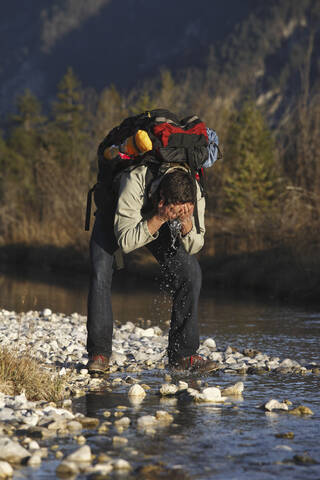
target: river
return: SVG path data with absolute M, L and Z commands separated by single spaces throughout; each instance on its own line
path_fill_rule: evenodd
M 139 407 L 130 406 L 125 388 L 119 387 L 110 392 L 91 393 L 74 401 L 73 410 L 105 420 L 102 413 L 106 408 L 115 413 L 118 405 L 127 406 L 126 414 L 134 421 L 138 416 L 152 414 L 162 408 L 174 414 L 175 423 L 152 438 L 138 433 L 130 427 L 124 434 L 128 439 L 130 448 L 122 450 L 121 457 L 129 460 L 135 469 L 125 478 L 195 480 L 223 480 L 320 479 L 320 414 L 319 375 L 288 375 L 272 374 L 239 376 L 220 374 L 202 379 L 210 385 L 226 386 L 241 380 L 245 385 L 243 397 L 223 406 L 183 404 L 160 400 L 157 395 L 148 395 Z M 199 319 L 202 338 L 213 337 L 219 350 L 230 345 L 239 349 L 250 347 L 274 356 L 319 364 L 320 309 L 315 307 L 289 305 L 277 302 L 271 298 L 259 298 L 237 293 L 212 291 L 207 284 L 203 290 L 199 307 Z M 62 285 L 61 280 L 52 278 L 50 283 L 26 275 L 23 279 L 16 276 L 2 274 L 0 278 L 0 302 L 2 308 L 20 311 L 48 308 L 65 313 L 77 312 L 85 314 L 87 286 L 86 279 L 65 278 Z M 166 297 L 158 293 L 157 282 L 146 285 L 140 280 L 133 281 L 120 276 L 114 286 L 113 305 L 116 321 L 122 322 L 139 320 L 147 325 L 159 325 L 166 330 L 170 314 L 170 303 Z M 298 417 L 284 413 L 266 413 L 257 407 L 271 398 L 290 400 L 295 405 L 306 405 L 314 412 L 312 416 Z M 38 470 L 27 469 L 19 471 L 19 478 L 55 478 L 56 460 L 49 460 Z M 117 434 L 110 431 L 110 435 L 88 435 L 88 443 L 95 453 L 112 451 L 111 436 Z M 140 378 L 155 391 L 164 380 L 165 371 L 144 371 Z M 150 463 L 160 465 L 159 469 L 142 476 L 141 467 Z M 276 435 L 293 431 L 294 439 L 280 438 Z M 57 442 L 65 445 L 65 451 L 71 448 L 68 442 L 61 438 Z

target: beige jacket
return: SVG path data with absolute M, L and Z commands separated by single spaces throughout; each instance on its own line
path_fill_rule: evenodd
M 141 166 L 121 175 L 119 198 L 114 221 L 114 229 L 116 238 L 120 247 L 124 253 L 128 253 L 136 249 L 146 245 L 156 239 L 159 234 L 158 232 L 153 235 L 148 231 L 147 219 L 142 216 L 141 211 L 142 207 L 147 201 L 147 197 L 145 189 L 145 179 L 147 167 Z M 199 252 L 202 247 L 204 242 L 205 226 L 204 222 L 205 200 L 201 195 L 199 186 L 197 184 L 197 191 L 198 213 L 201 233 L 197 234 L 193 218 L 193 228 L 189 233 L 181 238 L 182 243 L 187 253 L 192 254 Z

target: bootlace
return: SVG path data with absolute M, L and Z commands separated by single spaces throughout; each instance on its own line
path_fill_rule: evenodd
M 192 355 L 190 358 L 190 365 L 192 366 L 194 364 L 201 364 L 205 363 L 205 360 L 199 355 Z
M 92 358 L 93 361 L 99 361 L 104 362 L 106 360 L 104 356 L 101 354 L 97 355 L 94 355 Z

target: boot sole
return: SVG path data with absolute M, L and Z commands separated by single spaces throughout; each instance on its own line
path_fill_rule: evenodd
M 98 367 L 93 366 L 88 368 L 88 373 L 91 374 L 101 374 L 107 372 L 109 368 L 109 366 L 104 367 L 102 366 L 96 366 Z

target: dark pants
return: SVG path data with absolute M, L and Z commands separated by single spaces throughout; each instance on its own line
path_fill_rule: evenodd
M 173 301 L 171 323 L 169 334 L 168 354 L 169 362 L 173 363 L 183 357 L 194 354 L 199 346 L 199 337 L 197 317 L 198 303 L 202 278 L 200 266 L 195 256 L 187 254 L 182 245 L 172 249 L 172 242 L 169 227 L 165 224 L 159 231 L 159 237 L 147 246 L 160 265 L 164 278 L 164 283 L 172 295 Z M 87 348 L 89 354 L 101 354 L 110 357 L 112 350 L 113 317 L 111 303 L 111 288 L 113 272 L 113 253 L 116 247 L 112 225 L 102 217 L 97 215 L 90 243 L 91 273 L 88 300 L 88 314 L 87 327 L 88 333 Z

